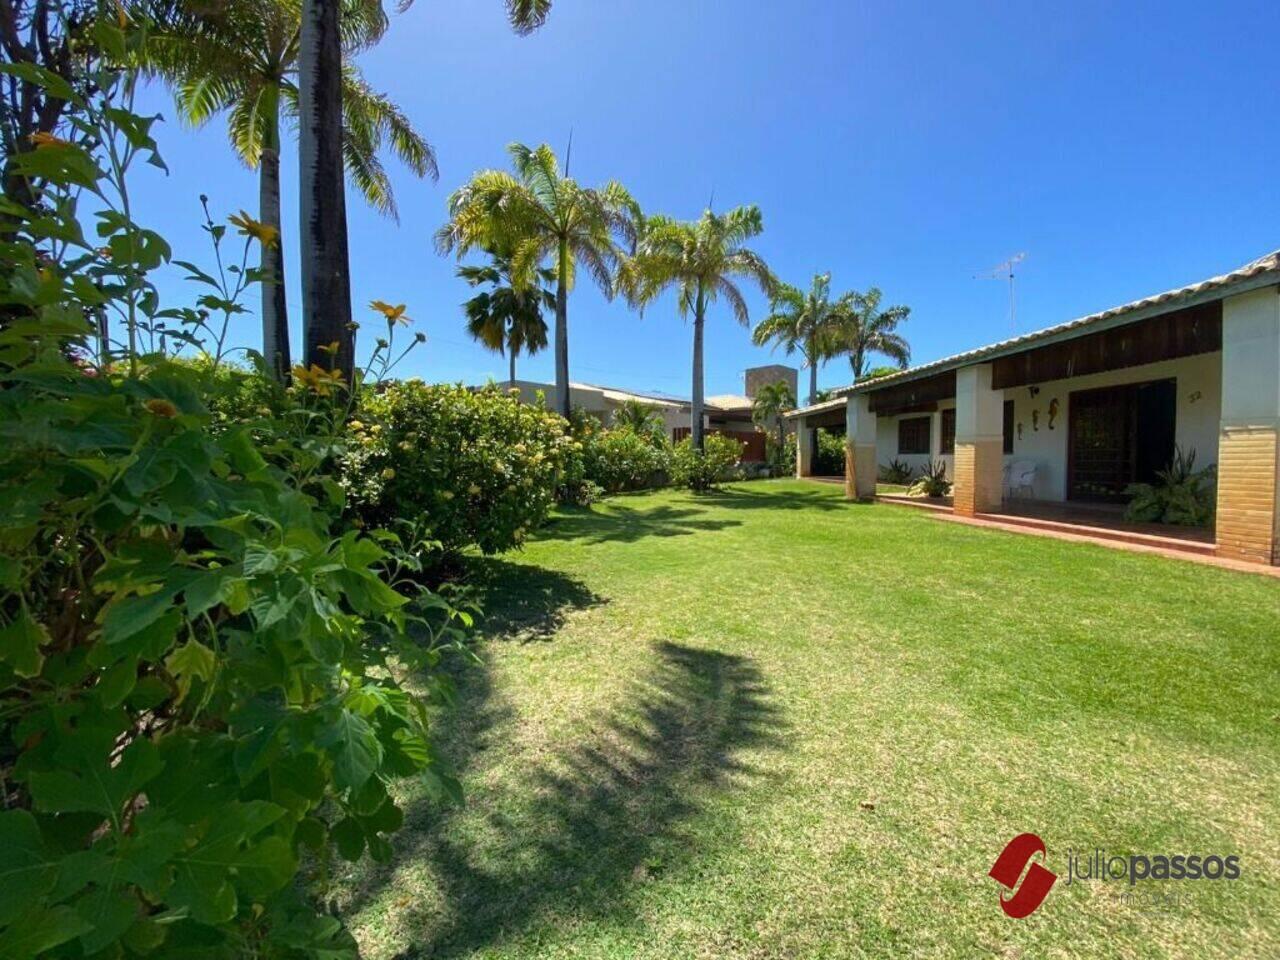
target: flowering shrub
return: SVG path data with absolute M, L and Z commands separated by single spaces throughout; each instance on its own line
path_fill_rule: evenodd
M 704 451 L 699 451 L 693 446 L 691 438 L 686 438 L 675 445 L 672 460 L 672 482 L 696 491 L 704 491 L 730 478 L 742 455 L 743 446 L 741 442 L 720 434 L 709 433 L 704 436 Z
M 37 214 L 6 205 L 8 241 L 0 247 L 0 479 L 6 502 L 0 525 L 0 957 L 240 957 L 354 960 L 357 948 L 340 921 L 317 907 L 330 857 L 385 859 L 403 816 L 387 789 L 395 778 L 418 775 L 441 796 L 458 792 L 432 751 L 427 706 L 449 692 L 435 668 L 444 652 L 459 645 L 467 618 L 434 593 L 406 590 L 395 538 L 336 526 L 342 489 L 322 472 L 341 436 L 345 405 L 328 384 L 299 384 L 247 427 L 231 413 L 215 429 L 203 396 L 203 371 L 165 357 L 174 341 L 196 343 L 210 310 L 233 316 L 239 303 L 204 294 L 201 311 L 162 310 L 146 273 L 169 256 L 163 239 L 132 224 L 107 197 L 95 151 L 108 141 L 114 151 L 110 187 L 124 193 L 122 147 L 154 153 L 146 121 L 118 107 L 99 109 L 60 87 L 75 103 L 89 143 L 55 142 L 14 159 L 21 174 L 42 179 L 42 207 Z M 83 237 L 77 203 L 104 200 L 94 243 Z M 105 334 L 107 317 L 123 323 L 123 339 Z M 105 98 L 115 82 L 105 74 L 94 83 Z M 411 673 L 420 696 L 401 683 Z M 29 64 L 28 74 L 55 83 Z
M 557 478 L 570 443 L 562 419 L 538 405 L 522 404 L 515 397 L 494 387 L 474 391 L 457 385 L 429 385 L 413 380 L 385 385 L 385 389 L 365 395 L 350 427 L 357 441 L 343 463 L 344 482 L 351 492 L 353 508 L 363 524 L 389 527 L 400 519 L 417 524 L 421 537 L 438 542 L 445 552 L 457 552 L 473 544 L 488 554 L 516 547 L 543 520 L 553 501 Z
M 641 434 L 628 427 L 617 427 L 594 435 L 591 442 L 584 446 L 583 455 L 587 477 L 609 493 L 661 486 L 666 484 L 671 465 L 672 445 L 662 434 Z
M 673 447 L 658 423 L 646 419 L 636 426 L 624 419 L 608 430 L 597 419 L 576 410 L 570 425 L 573 441 L 562 472 L 557 496 L 561 501 L 583 505 L 591 503 L 601 495 L 664 486 L 669 482 Z

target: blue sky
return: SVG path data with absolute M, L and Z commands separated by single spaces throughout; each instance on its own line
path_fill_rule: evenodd
M 1280 9 L 1273 4 L 1132 3 L 998 4 L 775 2 L 768 0 L 557 0 L 547 27 L 527 39 L 509 33 L 500 0 L 418 0 L 360 63 L 371 83 L 392 96 L 438 151 L 441 182 L 419 181 L 389 161 L 401 213 L 399 225 L 374 213 L 347 192 L 356 318 L 372 297 L 405 303 L 430 341 L 400 372 L 433 380 L 505 378 L 505 361 L 468 341 L 459 309 L 469 292 L 431 245 L 449 193 L 478 168 L 506 165 L 504 146 L 513 139 L 562 147 L 573 129 L 572 175 L 589 185 L 616 177 L 648 211 L 694 218 L 714 192 L 715 206 L 758 203 L 767 229 L 754 245 L 783 279 L 805 286 L 815 271 L 832 271 L 835 290 L 880 286 L 887 302 L 912 306 L 904 328 L 919 362 L 1009 336 L 1007 286 L 974 277 L 1019 250 L 1028 254 L 1018 273 L 1018 329 L 1021 333 L 1208 276 L 1280 247 L 1280 130 L 1273 104 L 1280 81 L 1275 45 Z M 667 300 L 639 317 L 621 302 L 606 302 L 584 279 L 569 300 L 571 376 L 576 380 L 683 394 L 689 393 L 691 332 Z M 182 258 L 205 261 L 197 196 L 207 192 L 215 211 L 256 210 L 256 176 L 233 158 L 221 121 L 195 132 L 177 124 L 166 92 L 154 88 L 142 103 L 170 119 L 158 132 L 171 175 L 145 170 L 136 180 L 140 221 L 165 232 Z M 743 369 L 773 360 L 721 306 L 709 320 L 707 392 L 740 392 Z M 290 142 L 283 165 L 291 319 L 298 328 L 296 147 Z M 550 352 L 520 362 L 521 377 L 552 379 Z M 820 375 L 825 387 L 849 382 L 848 363 L 836 359 Z M 166 303 L 190 302 L 195 291 L 166 280 Z M 767 306 L 758 293 L 750 298 L 754 322 Z M 244 341 L 256 339 L 256 318 L 245 319 Z

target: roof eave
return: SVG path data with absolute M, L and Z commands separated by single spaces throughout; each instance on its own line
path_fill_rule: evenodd
M 886 386 L 908 382 L 973 364 L 1019 353 L 1028 349 L 1065 341 L 1090 333 L 1098 332 L 1136 322 L 1174 310 L 1190 307 L 1280 283 L 1280 268 L 1261 272 L 1206 289 L 1183 294 L 1161 295 L 1141 301 L 1134 307 L 1123 306 L 1088 317 L 1058 325 L 1008 341 L 1003 341 L 906 370 L 859 382 L 832 390 L 837 396 L 844 397 L 857 393 L 871 392 Z

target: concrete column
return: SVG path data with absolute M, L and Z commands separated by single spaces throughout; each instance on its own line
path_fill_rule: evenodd
M 813 454 L 813 435 L 804 417 L 794 420 L 796 435 L 796 478 L 812 476 Z
M 1223 303 L 1222 404 L 1218 456 L 1216 537 L 1219 556 L 1280 565 L 1280 345 L 1280 288 L 1273 286 L 1226 298 Z
M 968 516 L 1000 509 L 1002 495 L 1003 393 L 992 389 L 992 366 L 988 363 L 959 368 L 957 372 L 956 440 L 953 473 L 954 512 Z
M 875 497 L 878 468 L 876 460 L 876 415 L 870 410 L 868 394 L 855 394 L 848 397 L 846 407 L 845 499 L 869 499 Z

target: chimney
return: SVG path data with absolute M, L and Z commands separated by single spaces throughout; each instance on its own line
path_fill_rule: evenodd
M 794 397 L 798 388 L 798 372 L 796 368 L 780 364 L 771 364 L 746 369 L 745 374 L 745 392 L 747 397 L 754 399 L 761 386 L 783 380 L 790 386 Z

